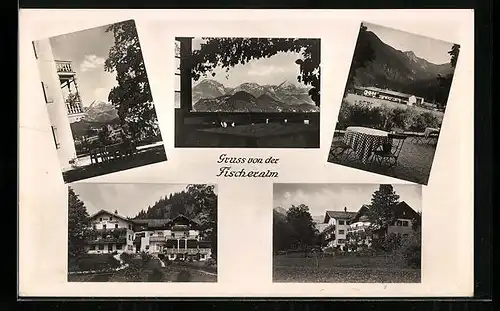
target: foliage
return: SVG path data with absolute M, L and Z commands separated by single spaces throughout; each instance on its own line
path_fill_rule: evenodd
M 148 281 L 151 282 L 159 282 L 163 281 L 164 277 L 164 273 L 157 267 L 155 267 L 152 272 L 152 273 L 148 275 Z
M 378 189 L 372 194 L 372 198 L 367 213 L 368 218 L 371 220 L 371 225 L 375 228 L 380 228 L 385 229 L 389 225 L 393 224 L 395 220 L 395 216 L 393 211 L 393 207 L 399 202 L 399 196 L 394 190 L 392 185 L 388 184 L 381 184 Z
M 79 198 L 71 187 L 68 187 L 68 251 L 69 257 L 74 257 L 84 253 L 84 249 L 89 216 L 87 212 L 86 208 L 84 204 Z
M 357 69 L 366 67 L 367 65 L 375 60 L 376 55 L 367 36 L 367 27 L 362 24 L 361 23 L 356 44 L 354 51 L 353 58 L 349 72 L 347 81 L 346 90 L 352 89 L 354 85 L 354 81 Z
M 119 267 L 120 265 L 119 261 L 114 258 L 112 254 L 85 254 L 87 255 L 82 255 L 77 258 L 77 266 L 80 271 L 93 271 L 114 269 Z
M 105 62 L 105 70 L 109 72 L 117 72 L 116 79 L 119 85 L 112 88 L 109 94 L 108 99 L 114 106 L 117 110 L 123 130 L 126 131 L 133 141 L 137 141 L 145 137 L 159 136 L 156 113 L 154 109 L 152 96 L 136 28 L 133 20 L 112 24 L 106 30 L 106 32 L 112 32 L 114 37 L 114 45 L 110 48 L 108 57 Z
M 173 218 L 181 214 L 196 221 L 200 224 L 200 229 L 203 239 L 211 242 L 212 256 L 217 257 L 217 196 L 214 185 L 200 184 L 190 184 L 184 190 L 159 199 L 156 203 L 144 210 L 141 210 L 134 219 L 158 219 Z
M 352 103 L 343 99 L 338 117 L 338 129 L 344 129 L 350 126 L 365 126 L 389 131 L 395 128 L 398 128 L 406 131 L 423 132 L 428 127 L 440 127 L 442 122 L 442 117 L 430 111 L 424 111 L 415 107 L 385 107 L 372 103 L 358 102 Z
M 303 252 L 307 255 L 307 253 L 321 246 L 321 237 L 313 222 L 312 217 L 307 206 L 303 204 L 296 206 L 292 205 L 287 211 L 286 215 L 282 215 L 274 210 L 273 223 L 273 249 L 275 253 L 280 253 L 283 251 L 295 250 Z
M 296 60 L 300 73 L 297 77 L 297 81 L 312 86 L 308 94 L 318 107 L 320 104 L 320 39 L 293 39 L 271 38 L 202 38 L 207 41 L 202 43 L 200 49 L 193 51 L 192 55 L 193 73 L 193 77 L 196 81 L 202 76 L 210 72 L 215 77 L 214 69 L 219 66 L 226 69 L 227 73 L 231 67 L 240 64 L 245 64 L 253 59 L 268 58 L 280 53 L 291 52 L 300 53 L 300 58 Z
M 292 245 L 301 248 L 311 245 L 315 244 L 316 234 L 316 230 L 308 207 L 302 203 L 298 206 L 293 205 L 288 209 L 286 217 L 287 223 L 291 226 L 292 230 Z

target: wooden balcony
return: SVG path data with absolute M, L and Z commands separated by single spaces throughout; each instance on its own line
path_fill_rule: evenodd
M 56 60 L 56 65 L 57 73 L 60 74 L 68 74 L 72 75 L 76 73 L 73 70 L 71 61 L 64 61 Z

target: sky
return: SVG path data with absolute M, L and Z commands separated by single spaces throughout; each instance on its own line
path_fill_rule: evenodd
M 363 23 L 369 31 L 371 31 L 377 35 L 383 42 L 398 50 L 404 51 L 413 51 L 417 57 L 423 58 L 432 63 L 437 64 L 450 63 L 450 56 L 448 52 L 454 44 L 435 39 L 410 33 L 386 27 L 364 22 Z
M 163 197 L 167 196 L 171 193 L 181 192 L 186 189 L 187 184 L 142 184 L 124 183 L 120 184 L 106 183 L 76 183 L 71 185 L 71 187 L 85 205 L 90 216 L 103 209 L 113 213 L 116 209 L 119 215 L 126 217 L 135 217 L 141 210 L 146 209 Z M 214 192 L 217 193 L 217 187 L 215 187 Z
M 49 38 L 53 54 L 55 60 L 59 60 L 72 61 L 73 70 L 76 72 L 77 83 L 83 106 L 89 106 L 94 100 L 108 102 L 107 98 L 111 89 L 117 85 L 115 73 L 109 73 L 104 70 L 104 63 L 108 56 L 109 50 L 114 43 L 114 38 L 111 32 L 105 32 L 108 25 Z
M 357 212 L 362 205 L 370 203 L 373 192 L 379 188 L 379 184 L 305 184 L 284 183 L 280 184 L 274 184 L 273 195 L 274 207 L 280 206 L 287 209 L 293 205 L 306 204 L 309 208 L 312 216 L 324 216 L 326 210 L 341 211 L 346 207 L 348 212 Z M 421 211 L 421 185 L 416 185 L 406 184 L 404 185 L 393 185 L 394 190 L 400 197 L 400 201 L 404 201 L 412 207 L 417 212 Z
M 220 67 L 215 68 L 213 72 L 217 73 L 213 78 L 210 73 L 207 77 L 202 76 L 198 81 L 193 81 L 194 85 L 205 78 L 215 80 L 227 87 L 235 87 L 243 83 L 253 82 L 262 85 L 278 85 L 286 80 L 291 83 L 301 86 L 306 86 L 296 81 L 299 74 L 299 67 L 295 62 L 301 55 L 297 53 L 279 53 L 271 57 L 254 60 L 252 60 L 244 65 L 237 65 L 231 68 L 228 72 Z M 203 41 L 202 38 L 193 38 L 192 49 L 197 51 L 200 47 L 200 45 Z

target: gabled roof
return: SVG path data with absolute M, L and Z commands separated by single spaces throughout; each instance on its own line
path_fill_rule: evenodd
M 167 226 L 170 222 L 170 219 L 136 219 L 132 220 L 133 223 L 140 226 L 145 226 L 148 228 L 159 228 Z
M 362 206 L 351 220 L 351 222 L 357 222 L 361 216 L 364 216 L 368 210 L 368 206 L 364 204 Z
M 401 219 L 416 219 L 420 217 L 420 215 L 408 205 L 405 201 L 401 201 L 401 202 L 394 206 L 393 209 L 396 218 Z
M 186 220 L 190 223 L 195 224 L 193 225 L 199 226 L 200 224 L 199 222 L 189 218 L 186 216 L 182 214 L 179 214 L 171 220 L 172 224 L 181 219 L 185 219 Z
M 328 223 L 328 222 L 330 218 L 339 219 L 350 219 L 356 215 L 356 212 L 335 211 L 326 211 L 325 217 L 324 219 L 324 223 Z
M 420 215 L 408 205 L 405 201 L 402 201 L 393 206 L 393 210 L 395 218 L 400 219 L 415 219 L 420 217 Z M 367 212 L 369 208 L 367 205 L 363 205 L 353 218 L 351 222 L 357 222 L 361 216 L 368 216 L 366 212 Z
M 119 218 L 125 221 L 130 222 L 133 220 L 129 219 L 126 217 L 113 213 L 110 212 L 103 209 L 101 209 L 101 210 L 97 212 L 89 217 L 91 219 L 98 218 L 96 217 L 102 214 L 106 214 L 114 217 Z

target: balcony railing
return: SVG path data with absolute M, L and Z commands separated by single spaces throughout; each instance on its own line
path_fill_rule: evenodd
M 57 72 L 60 73 L 75 73 L 72 68 L 72 64 L 71 61 L 61 61 L 57 60 L 56 63 Z
M 165 248 L 164 251 L 167 254 L 191 254 L 195 254 L 199 253 L 202 254 L 206 254 L 210 253 L 210 249 L 208 248 L 199 248 L 201 249 L 195 248 L 188 248 L 186 249 L 182 248 L 176 249 L 178 248 Z
M 108 238 L 104 238 L 93 240 L 87 240 L 86 242 L 89 244 L 126 244 L 127 240 L 126 237 L 117 237 L 119 238 L 114 237 L 110 237 Z
M 149 238 L 150 242 L 165 242 L 166 240 L 165 236 L 150 236 Z

